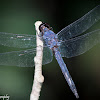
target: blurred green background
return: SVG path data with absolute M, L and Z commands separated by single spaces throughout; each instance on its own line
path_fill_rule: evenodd
M 5 32 L 19 34 L 35 34 L 35 32 L 34 23 L 38 20 L 49 23 L 53 28 L 54 32 L 56 33 L 69 24 L 78 19 L 86 13 L 92 9 L 99 4 L 100 4 L 100 0 L 61 0 L 63 1 L 57 0 L 7 0 L 3 0 L 1 1 L 0 2 L 0 30 L 1 32 Z M 72 77 L 75 83 L 80 97 L 79 100 L 95 100 L 100 99 L 100 44 L 97 44 L 97 45 L 87 52 L 86 53 L 79 56 L 68 59 L 64 58 L 65 63 L 66 63 Z M 33 82 L 34 71 L 34 67 L 32 68 L 22 68 L 14 66 L 2 66 L 1 64 L 0 69 L 0 95 L 4 95 L 8 94 L 10 96 L 10 100 L 29 100 L 30 95 Z M 61 72 L 60 68 L 57 62 L 54 57 L 54 59 L 51 64 L 44 65 L 43 70 L 43 74 L 45 78 L 42 89 L 41 93 L 40 98 L 39 100 L 74 100 L 76 99 L 72 92 L 71 91 Z M 5 52 L 7 52 L 17 50 L 21 50 L 21 49 L 2 46 L 0 46 L 0 53 Z M 93 25 L 88 31 L 94 30 L 100 28 L 100 21 Z

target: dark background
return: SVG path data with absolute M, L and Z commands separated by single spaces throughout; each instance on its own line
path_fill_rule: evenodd
M 53 28 L 54 32 L 56 33 L 62 29 L 64 27 L 68 25 L 79 18 L 92 9 L 96 6 L 100 4 L 100 0 L 61 0 L 63 1 L 57 0 L 3 0 L 1 1 L 0 2 L 0 31 L 3 32 L 13 33 L 20 34 L 35 34 L 35 32 L 34 23 L 38 20 L 49 23 Z M 79 100 L 95 100 L 100 99 L 100 44 L 98 44 L 90 50 L 83 54 L 79 56 L 71 58 L 70 59 L 64 58 L 65 63 L 66 63 L 72 77 L 75 83 L 80 97 Z M 8 94 L 10 96 L 10 100 L 29 100 L 30 95 L 33 82 L 34 68 L 22 68 L 14 66 L 2 66 L 1 64 L 0 69 L 0 95 L 4 95 Z M 39 100 L 74 100 L 76 99 L 72 92 L 71 91 L 61 72 L 60 68 L 57 62 L 54 57 L 53 62 L 44 66 L 43 69 L 43 74 L 45 78 L 42 89 L 41 93 L 40 98 Z M 3 46 L 0 46 L 0 53 L 5 52 L 17 50 L 21 50 L 16 48 L 11 48 Z M 100 21 L 94 25 L 89 31 L 99 28 L 100 28 Z

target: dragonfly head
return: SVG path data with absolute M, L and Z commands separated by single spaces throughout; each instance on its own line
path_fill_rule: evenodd
M 39 27 L 40 32 L 43 32 L 43 30 L 45 27 L 49 29 L 50 30 L 52 30 L 52 26 L 51 28 L 50 25 L 48 23 L 44 23 L 44 21 Z
M 51 28 L 50 25 L 46 23 L 40 21 L 36 21 L 35 24 L 35 28 L 39 36 L 43 36 L 44 32 L 44 29 L 47 28 L 47 30 L 52 30 L 52 26 Z

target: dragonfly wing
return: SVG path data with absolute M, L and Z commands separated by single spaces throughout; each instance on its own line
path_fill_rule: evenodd
M 34 58 L 36 50 L 35 49 L 31 49 L 29 50 L 19 51 L 15 51 L 3 53 L 0 54 L 0 65 L 6 65 L 13 66 L 26 67 L 30 67 L 34 66 Z
M 44 47 L 43 50 L 43 63 L 42 61 L 43 65 L 50 63 L 51 61 L 52 63 L 53 57 L 53 55 L 52 50 L 48 47 Z
M 27 67 L 33 67 L 34 65 L 34 57 L 36 54 L 36 49 L 32 48 L 34 49 L 30 49 L 21 51 L 15 51 L 4 53 L 0 53 L 0 65 L 7 65 L 12 66 Z M 48 47 L 44 47 L 44 52 L 43 50 L 44 55 L 43 60 L 43 65 L 44 65 L 51 62 L 53 58 L 52 53 Z
M 62 42 L 59 48 L 60 52 L 61 52 L 61 56 L 64 57 L 70 58 L 71 57 L 77 56 L 84 53 L 90 49 L 95 45 L 100 42 L 100 28 L 99 30 L 93 31 L 88 33 L 81 36 L 79 36 L 64 42 Z
M 0 32 L 0 44 L 5 46 L 12 47 L 21 48 L 25 48 L 36 47 L 36 36 L 34 35 L 20 34 L 14 34 L 10 33 Z
M 62 41 L 67 40 L 68 40 L 68 39 L 76 36 L 79 35 L 84 32 L 88 29 L 95 23 L 100 19 L 100 5 L 96 7 L 90 11 L 82 17 L 71 24 L 62 29 L 61 31 L 57 33 L 58 38 L 60 39 L 58 40 L 64 40 Z

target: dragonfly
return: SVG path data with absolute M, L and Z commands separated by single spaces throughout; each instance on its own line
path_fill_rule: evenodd
M 93 25 L 100 20 L 100 4 L 93 9 L 77 20 L 64 28 L 56 34 L 53 31 L 49 25 L 50 24 L 45 23 L 41 23 L 39 26 L 40 35 L 39 36 L 43 41 L 44 44 L 43 49 L 43 59 L 42 64 L 44 65 L 49 63 L 52 62 L 53 58 L 53 54 L 54 55 L 58 63 L 65 78 L 70 88 L 76 97 L 77 98 L 79 98 L 79 96 L 75 85 L 73 80 L 72 79 L 71 75 L 70 75 L 65 63 L 64 62 L 62 57 L 70 58 L 73 57 L 80 55 L 84 53 L 100 42 L 100 29 L 95 30 L 91 32 L 85 33 L 87 34 L 81 34 L 83 33 Z M 0 45 L 2 45 L 10 47 L 20 48 L 24 48 L 26 50 L 15 51 L 0 53 L 0 65 L 6 65 L 22 67 L 33 67 L 34 65 L 34 58 L 36 54 L 36 35 L 21 34 L 17 34 L 2 32 L 0 32 Z

